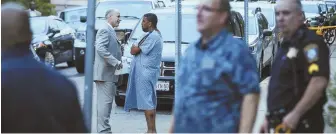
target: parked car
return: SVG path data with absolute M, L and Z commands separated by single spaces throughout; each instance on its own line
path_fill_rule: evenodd
M 264 15 L 258 10 L 262 10 L 257 8 L 257 9 L 248 11 L 248 34 L 249 44 L 248 44 L 252 54 L 253 54 L 256 59 L 258 68 L 259 69 L 260 77 L 263 78 L 268 75 L 269 75 L 270 68 L 266 68 L 271 66 L 271 64 L 274 56 L 275 56 L 272 52 L 274 49 L 274 44 L 270 43 L 272 40 L 272 32 L 269 28 L 268 26 L 268 22 Z M 241 13 L 242 14 L 244 14 L 244 9 L 234 9 L 237 11 Z
M 84 25 L 84 24 L 80 22 L 80 16 L 86 16 L 87 12 L 87 6 L 81 6 L 77 7 L 74 7 L 68 8 L 59 12 L 58 15 L 59 19 L 60 18 L 71 27 L 75 30 L 77 30 L 80 25 Z
M 156 86 L 157 96 L 159 104 L 172 104 L 174 99 L 174 94 L 175 86 L 174 88 L 175 65 L 175 7 L 169 8 L 152 10 L 151 12 L 156 14 L 158 17 L 158 26 L 157 26 L 161 33 L 163 40 L 163 48 L 160 75 Z M 181 24 L 182 32 L 182 42 L 181 46 L 182 54 L 183 55 L 185 50 L 189 44 L 196 41 L 200 36 L 199 32 L 197 31 L 196 14 L 197 10 L 190 8 L 182 8 L 182 26 Z M 129 67 L 133 57 L 130 53 L 130 49 L 133 43 L 139 41 L 144 34 L 147 34 L 142 31 L 141 23 L 139 23 L 134 30 L 128 40 L 124 52 L 123 58 L 123 62 L 127 62 Z M 228 30 L 233 33 L 236 38 L 242 38 L 244 32 L 243 28 L 243 24 L 238 24 L 243 22 L 241 16 L 238 12 L 231 11 L 231 15 L 230 22 L 228 26 Z M 120 76 L 116 94 L 115 101 L 118 106 L 123 106 L 124 104 L 128 80 L 128 73 Z
M 323 2 L 319 1 L 301 1 L 302 5 L 302 9 L 307 20 L 308 19 L 315 18 L 320 16 L 320 12 L 321 10 L 319 8 L 319 4 L 323 4 Z
M 51 67 L 55 67 L 56 64 L 64 62 L 67 62 L 68 66 L 74 66 L 73 55 L 74 35 L 75 31 L 63 21 L 59 18 L 55 16 L 50 16 L 48 17 L 34 17 L 30 18 L 30 23 L 33 34 L 33 39 L 31 43 L 30 47 L 36 59 L 42 62 Z
M 96 7 L 96 11 L 95 30 L 97 32 L 99 28 L 105 24 L 106 22 L 105 15 L 106 11 L 112 8 L 118 9 L 120 12 L 120 19 L 122 20 L 118 28 L 115 28 L 118 34 L 117 35 L 121 41 L 121 43 L 125 43 L 122 41 L 125 40 L 125 34 L 129 35 L 138 23 L 141 17 L 146 13 L 153 9 L 161 7 L 160 6 L 156 1 L 152 0 L 105 0 L 97 3 Z M 76 36 L 75 47 L 75 63 L 76 69 L 78 73 L 83 73 L 84 71 L 84 62 L 86 43 L 86 25 L 81 25 L 77 30 Z M 81 18 L 81 22 L 86 22 L 86 18 L 87 17 L 83 16 Z

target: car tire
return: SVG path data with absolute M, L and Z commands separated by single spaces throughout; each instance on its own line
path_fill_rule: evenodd
M 68 67 L 73 67 L 75 65 L 74 61 L 68 61 L 67 63 Z
M 125 100 L 121 98 L 121 97 L 117 95 L 116 97 L 115 95 L 115 102 L 117 106 L 124 106 L 125 102 Z
M 54 54 L 50 51 L 46 51 L 44 55 L 43 62 L 46 66 L 53 68 L 55 68 L 56 61 L 55 58 Z
M 262 50 L 261 53 L 261 55 L 259 59 L 259 63 L 258 68 L 259 66 L 258 70 L 259 69 L 260 78 L 263 79 L 263 62 L 264 50 Z
M 75 62 L 75 66 L 78 73 L 84 73 L 84 59 L 76 59 Z

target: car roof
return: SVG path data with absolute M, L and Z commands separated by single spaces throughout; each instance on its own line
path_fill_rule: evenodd
M 315 5 L 320 4 L 324 3 L 322 2 L 324 1 L 301 1 L 302 6 L 303 5 L 307 4 L 308 5 L 312 5 L 317 4 Z
M 38 19 L 51 20 L 55 20 L 64 21 L 62 19 L 56 16 L 39 16 L 37 17 L 31 17 L 31 19 Z
M 79 6 L 77 7 L 73 7 L 67 8 L 60 12 L 62 12 L 71 11 L 83 9 L 87 9 L 87 6 Z
M 175 11 L 175 7 L 169 7 L 165 8 L 161 8 L 149 11 L 152 13 L 159 14 L 173 14 L 177 13 Z M 197 12 L 197 10 L 193 8 L 181 8 L 181 14 L 191 14 L 195 15 Z
M 98 2 L 114 2 L 118 1 L 127 2 L 133 2 L 131 1 L 135 2 L 134 1 L 138 2 L 139 1 L 143 1 L 147 2 L 145 1 L 149 2 L 153 2 L 156 0 L 101 0 Z

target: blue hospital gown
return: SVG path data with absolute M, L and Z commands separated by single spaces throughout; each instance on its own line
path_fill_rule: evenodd
M 237 133 L 239 128 L 240 116 L 240 109 L 242 101 L 244 95 L 250 93 L 259 93 L 259 75 L 257 71 L 256 63 L 246 44 L 242 40 L 236 39 L 224 29 L 208 43 L 208 48 L 205 50 L 200 49 L 200 40 L 195 44 L 193 44 L 187 48 L 186 52 L 180 63 L 180 68 L 177 75 L 179 83 L 176 92 L 174 111 L 175 124 L 174 125 L 174 132 L 179 133 Z
M 162 54 L 162 46 L 163 42 L 161 36 L 157 31 L 153 31 L 145 40 L 140 46 L 141 51 L 138 55 L 134 56 L 133 60 L 131 64 L 131 68 L 128 80 L 124 110 L 129 112 L 131 109 L 146 110 L 151 110 L 155 109 L 157 104 L 156 91 L 156 85 L 158 78 L 160 74 L 160 65 Z

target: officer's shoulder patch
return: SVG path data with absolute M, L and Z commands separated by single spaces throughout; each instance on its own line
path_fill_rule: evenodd
M 314 72 L 318 72 L 319 70 L 319 66 L 316 64 L 314 63 L 310 65 L 308 69 L 309 74 L 313 74 Z
M 314 62 L 318 60 L 318 45 L 313 43 L 310 44 L 308 44 L 308 45 L 304 47 L 305 58 L 306 57 L 308 62 L 310 63 Z

